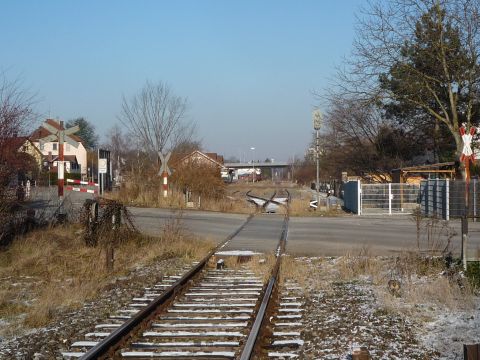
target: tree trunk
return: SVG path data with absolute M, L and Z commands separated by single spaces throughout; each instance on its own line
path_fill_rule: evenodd
M 463 150 L 463 141 L 461 136 L 460 133 L 453 133 L 456 145 L 455 161 L 459 161 L 461 157 Z M 465 163 L 461 162 L 458 169 L 458 173 L 461 174 L 461 179 L 458 180 L 464 180 L 465 178 Z

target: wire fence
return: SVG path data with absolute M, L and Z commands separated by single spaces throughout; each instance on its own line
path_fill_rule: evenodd
M 366 215 L 384 215 L 407 214 L 412 214 L 414 210 L 418 207 L 418 200 L 420 188 L 419 186 L 414 184 L 389 183 L 387 184 L 361 184 L 361 194 L 360 198 L 361 206 L 361 214 Z
M 451 181 L 447 179 L 429 179 L 422 182 L 420 188 L 420 200 L 422 215 L 432 217 L 438 217 L 445 220 L 452 218 L 459 218 L 464 216 L 475 219 L 480 218 L 480 183 L 478 179 L 473 179 L 468 184 L 468 188 L 465 181 Z M 467 190 L 468 192 L 468 203 L 467 201 Z

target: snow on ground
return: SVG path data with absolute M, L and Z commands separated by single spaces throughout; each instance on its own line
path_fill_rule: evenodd
M 353 349 L 362 346 L 367 348 L 373 359 L 443 359 L 448 360 L 463 359 L 463 343 L 480 343 L 480 300 L 478 296 L 462 297 L 456 286 L 448 287 L 449 281 L 441 271 L 424 274 L 418 274 L 409 270 L 408 276 L 391 268 L 392 258 L 370 258 L 339 257 L 335 258 L 299 258 L 295 260 L 299 289 L 293 289 L 296 294 L 291 303 L 302 302 L 302 311 L 295 315 L 282 315 L 281 322 L 303 322 L 299 338 L 304 344 L 298 349 L 299 359 L 349 359 Z M 67 348 L 70 342 L 82 339 L 84 333 L 89 331 L 114 309 L 130 301 L 133 296 L 138 296 L 145 285 L 149 286 L 147 279 L 159 274 L 167 267 L 164 262 L 150 268 L 139 269 L 138 273 L 115 284 L 97 300 L 76 311 L 60 314 L 54 323 L 45 328 L 19 331 L 16 337 L 3 335 L 0 339 L 0 359 L 47 359 L 59 357 L 60 350 Z M 393 276 L 401 282 L 401 292 L 399 296 L 393 296 L 388 292 L 387 283 Z M 0 332 L 12 325 L 9 320 L 3 318 L 0 322 Z M 168 264 L 171 268 L 178 264 Z
M 303 337 L 305 341 L 300 358 L 309 359 L 351 359 L 352 349 L 365 345 L 373 359 L 463 359 L 463 343 L 480 343 L 480 300 L 478 296 L 467 296 L 464 300 L 458 293 L 448 294 L 442 304 L 442 293 L 428 297 L 430 288 L 436 289 L 437 283 L 444 284 L 441 273 L 425 276 L 415 275 L 411 276 L 408 289 L 406 283 L 404 292 L 397 296 L 390 294 L 387 287 L 388 279 L 392 276 L 389 263 L 393 259 L 379 258 L 372 260 L 381 265 L 372 267 L 376 274 L 369 274 L 347 263 L 353 259 L 345 258 L 297 258 L 298 265 L 305 266 L 304 290 L 305 304 Z M 440 286 L 438 292 L 447 291 Z M 422 301 L 415 304 L 415 298 Z

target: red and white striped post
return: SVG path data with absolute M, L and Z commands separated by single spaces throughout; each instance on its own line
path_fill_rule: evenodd
M 59 152 L 59 156 L 57 162 L 58 184 L 58 196 L 61 202 L 62 198 L 63 200 L 64 192 L 64 122 L 60 120 L 60 130 L 58 133 Z
M 53 126 L 47 121 L 41 125 L 46 130 L 51 134 L 41 139 L 40 138 L 40 142 L 58 141 L 59 147 L 59 153 L 57 161 L 58 187 L 58 193 L 59 201 L 61 202 L 63 198 L 64 192 L 64 142 L 66 141 L 75 147 L 79 147 L 79 143 L 73 139 L 68 135 L 70 135 L 80 130 L 78 125 L 65 130 L 64 126 L 64 122 L 60 120 L 59 127 Z
M 168 195 L 168 174 L 167 172 L 163 172 L 162 177 L 163 175 L 163 196 L 165 199 Z

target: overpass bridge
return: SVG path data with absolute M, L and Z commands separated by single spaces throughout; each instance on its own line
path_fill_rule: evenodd
M 289 164 L 285 162 L 240 162 L 236 163 L 224 163 L 225 170 L 222 174 L 222 178 L 226 179 L 229 178 L 227 181 L 235 181 L 241 178 L 247 178 L 260 176 L 262 178 L 266 177 L 270 178 L 271 176 L 272 181 L 276 179 L 281 179 L 285 177 L 285 169 L 289 168 Z M 255 175 L 252 174 L 255 172 Z
M 237 163 L 224 163 L 224 167 L 231 169 L 239 169 L 254 168 L 252 167 L 263 169 L 269 168 L 271 169 L 275 169 L 286 168 L 290 165 L 286 162 L 239 162 Z

